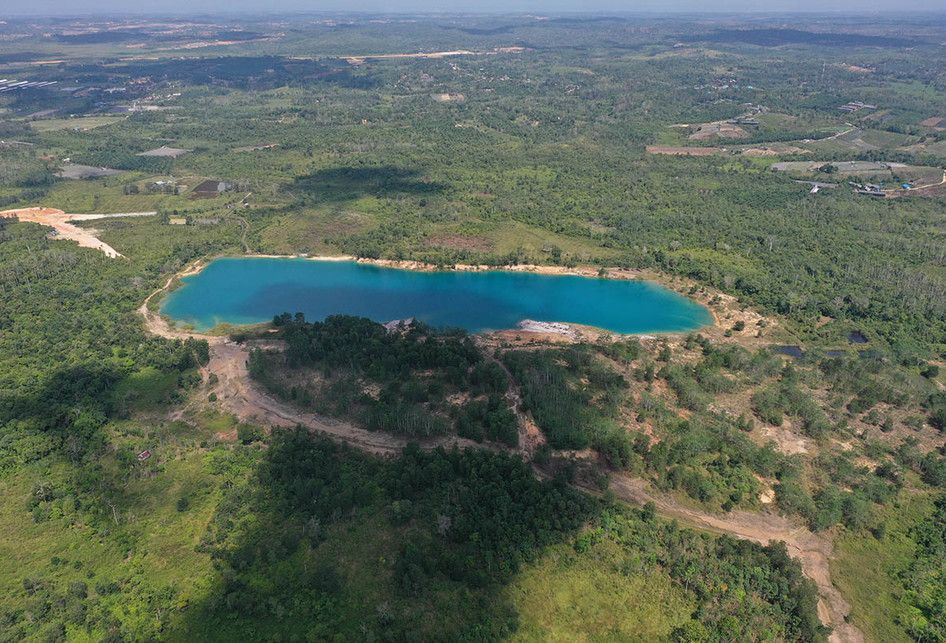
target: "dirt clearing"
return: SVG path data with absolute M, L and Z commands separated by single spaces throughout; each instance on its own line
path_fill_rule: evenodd
M 136 154 L 137 156 L 148 157 L 176 158 L 191 151 L 191 150 L 180 148 L 174 148 L 166 146 L 161 146 L 161 147 Z
M 748 133 L 737 124 L 722 122 L 705 123 L 697 126 L 697 130 L 688 136 L 689 140 L 702 141 L 716 138 L 731 139 L 738 139 L 748 137 Z
M 113 258 L 123 256 L 112 247 L 97 238 L 95 230 L 82 228 L 71 223 L 71 221 L 86 221 L 117 217 L 127 217 L 154 216 L 156 212 L 121 213 L 113 214 L 68 214 L 59 209 L 40 207 L 9 210 L 0 212 L 0 218 L 15 218 L 23 222 L 30 222 L 54 228 L 53 238 L 75 241 L 81 247 L 91 248 L 102 251 L 107 256 Z
M 113 176 L 121 174 L 124 171 L 110 168 L 67 163 L 62 165 L 60 170 L 55 174 L 60 178 L 77 180 Z

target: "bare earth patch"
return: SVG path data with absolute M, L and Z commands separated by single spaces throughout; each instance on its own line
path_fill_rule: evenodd
M 870 74 L 875 72 L 874 68 L 865 67 L 857 65 L 841 63 L 843 64 L 838 65 L 843 69 L 852 73 L 863 74 Z
M 744 138 L 748 136 L 747 132 L 741 127 L 735 124 L 724 122 L 702 123 L 696 129 L 688 138 L 696 141 L 708 140 L 713 138 L 734 139 Z
M 157 212 L 148 212 L 105 214 L 69 214 L 54 208 L 34 207 L 29 208 L 9 210 L 0 212 L 0 218 L 15 218 L 20 221 L 35 223 L 53 228 L 55 238 L 75 241 L 81 247 L 91 248 L 102 251 L 107 256 L 113 258 L 123 256 L 113 248 L 99 239 L 95 230 L 82 228 L 71 223 L 71 221 L 84 221 L 118 217 L 153 216 Z
M 748 148 L 742 151 L 742 155 L 749 157 L 769 157 L 783 155 L 790 155 L 806 153 L 805 149 L 790 145 L 779 145 L 775 146 L 764 146 Z
M 122 170 L 113 169 L 111 168 L 90 166 L 70 163 L 62 165 L 60 170 L 55 174 L 61 178 L 81 180 L 82 179 L 107 177 L 121 174 Z
M 388 54 L 378 54 L 347 56 L 343 57 L 349 64 L 356 65 L 360 65 L 370 60 L 403 59 L 417 58 L 418 59 L 440 59 L 459 56 L 486 55 L 520 53 L 527 50 L 526 48 L 517 46 L 509 46 L 507 47 L 497 47 L 491 50 L 485 51 L 460 50 L 429 52 L 404 53 Z
M 166 146 L 161 146 L 161 147 L 136 154 L 137 156 L 150 157 L 176 158 L 191 151 L 186 149 L 178 148 L 174 148 Z

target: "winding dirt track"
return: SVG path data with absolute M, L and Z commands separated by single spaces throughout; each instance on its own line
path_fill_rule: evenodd
M 818 612 L 820 620 L 834 630 L 829 639 L 833 642 L 858 643 L 865 641 L 863 633 L 846 619 L 851 606 L 831 582 L 830 563 L 834 545 L 828 537 L 816 534 L 780 515 L 735 510 L 725 514 L 711 514 L 680 504 L 673 498 L 654 491 L 645 480 L 620 474 L 612 474 L 609 488 L 618 497 L 625 501 L 641 504 L 653 501 L 659 514 L 691 526 L 763 544 L 784 541 L 790 555 L 801 563 L 804 575 L 817 584 L 819 597 Z
M 246 347 L 226 341 L 214 343 L 211 348 L 211 359 L 207 369 L 218 376 L 217 393 L 220 407 L 243 421 L 270 427 L 293 427 L 299 425 L 372 453 L 390 456 L 397 455 L 408 444 L 408 440 L 389 434 L 362 429 L 348 423 L 301 412 L 287 404 L 268 395 L 253 385 L 248 376 L 246 366 L 249 353 Z M 456 446 L 462 448 L 482 446 L 470 440 L 456 437 L 444 437 L 425 441 L 423 447 L 428 448 Z M 255 347 L 262 348 L 275 348 L 272 344 L 259 344 Z
M 833 630 L 829 640 L 838 643 L 860 643 L 864 641 L 863 632 L 846 621 L 851 607 L 831 581 L 830 565 L 834 545 L 828 537 L 816 534 L 780 515 L 735 510 L 725 514 L 712 514 L 681 504 L 674 498 L 656 491 L 645 480 L 613 472 L 608 486 L 615 496 L 631 504 L 654 503 L 659 514 L 689 526 L 763 544 L 784 541 L 790 555 L 801 562 L 804 575 L 817 584 L 819 597 L 818 608 L 819 619 Z M 210 344 L 210 362 L 206 370 L 218 376 L 216 388 L 219 406 L 242 421 L 273 427 L 302 426 L 371 453 L 391 457 L 396 456 L 409 442 L 397 436 L 365 430 L 346 423 L 304 413 L 260 391 L 250 380 L 246 367 L 250 349 L 219 337 L 210 337 L 173 329 L 158 315 L 148 309 L 148 302 L 172 284 L 173 277 L 164 287 L 151 295 L 138 310 L 150 332 L 167 338 L 180 339 L 191 337 L 206 339 Z M 425 448 L 458 447 L 492 448 L 462 438 L 451 437 L 428 440 L 421 445 Z M 255 344 L 261 348 L 275 348 L 274 342 Z M 528 457 L 530 449 L 526 446 L 518 451 Z M 513 392 L 510 397 L 517 402 L 519 397 Z M 517 403 L 517 415 L 522 415 Z

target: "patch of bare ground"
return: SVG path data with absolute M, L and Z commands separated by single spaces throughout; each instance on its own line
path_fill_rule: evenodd
M 495 347 L 512 348 L 542 348 L 548 345 L 559 344 L 570 344 L 575 342 L 574 338 L 557 333 L 546 333 L 518 330 L 503 330 L 489 333 L 486 337 L 488 342 Z
M 652 446 L 660 442 L 660 437 L 655 430 L 653 424 L 649 421 L 643 421 L 638 420 L 637 413 L 632 409 L 637 407 L 636 403 L 629 408 L 623 408 L 620 413 L 619 420 L 620 427 L 627 433 L 647 436 L 650 445 Z
M 236 442 L 238 438 L 238 429 L 233 429 L 229 431 L 223 431 L 217 432 L 213 435 L 218 441 L 223 442 Z
M 771 336 L 780 330 L 780 325 L 777 319 L 765 316 L 742 303 L 734 296 L 710 289 L 705 289 L 692 293 L 687 290 L 679 289 L 706 306 L 713 315 L 715 323 L 700 330 L 700 333 L 710 338 L 714 343 L 729 344 L 737 344 L 750 348 L 763 348 L 771 343 Z M 741 326 L 742 330 L 735 330 Z
M 777 450 L 787 455 L 802 455 L 812 453 L 817 449 L 814 441 L 797 430 L 790 418 L 786 418 L 781 426 L 776 426 L 766 423 L 755 417 L 752 411 L 751 397 L 758 390 L 758 385 L 736 393 L 718 395 L 709 409 L 734 417 L 737 417 L 744 413 L 755 421 L 755 428 L 747 434 L 749 438 L 759 444 L 774 442 Z
M 874 68 L 866 67 L 853 64 L 842 63 L 838 65 L 841 68 L 852 73 L 861 74 L 870 74 L 876 71 Z
M 490 50 L 483 51 L 459 50 L 428 52 L 360 55 L 341 57 L 352 65 L 361 65 L 368 61 L 374 60 L 405 59 L 415 58 L 420 59 L 441 59 L 450 57 L 480 55 L 512 54 L 525 52 L 526 48 L 518 46 L 508 46 L 504 47 L 497 47 Z
M 786 419 L 781 426 L 776 426 L 762 422 L 757 422 L 757 429 L 751 433 L 757 440 L 763 443 L 771 441 L 775 443 L 777 450 L 787 455 L 803 455 L 811 453 L 816 449 L 815 442 L 797 430 L 794 422 L 790 419 Z
M 268 143 L 262 144 L 245 146 L 234 148 L 232 151 L 236 153 L 240 153 L 258 151 L 266 150 L 271 149 L 278 147 L 278 143 Z
M 780 146 L 765 146 L 745 148 L 742 152 L 742 156 L 753 157 L 770 157 L 784 155 L 804 154 L 809 151 L 799 147 L 788 145 L 782 145 Z
M 917 197 L 936 198 L 941 199 L 946 198 L 946 179 L 944 179 L 944 183 L 930 186 L 926 186 L 896 193 L 896 196 L 905 198 L 910 197 Z
M 727 139 L 737 139 L 746 138 L 748 135 L 744 129 L 738 125 L 722 121 L 723 122 L 704 123 L 697 126 L 695 131 L 688 136 L 689 140 L 698 141 L 710 140 L 714 138 Z
M 441 93 L 437 94 L 433 94 L 432 97 L 436 102 L 444 103 L 453 102 L 461 102 L 465 101 L 465 95 L 461 93 Z
M 123 256 L 113 248 L 98 238 L 96 230 L 84 228 L 74 225 L 71 221 L 84 221 L 125 216 L 150 216 L 157 213 L 153 212 L 106 214 L 68 214 L 59 209 L 43 207 L 26 208 L 9 210 L 0 212 L 0 218 L 14 218 L 24 222 L 30 222 L 53 228 L 53 238 L 75 241 L 80 247 L 86 247 L 102 251 L 106 256 L 114 258 Z

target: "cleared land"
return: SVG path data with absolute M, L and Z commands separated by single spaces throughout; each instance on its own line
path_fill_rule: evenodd
M 49 132 L 63 130 L 69 130 L 86 131 L 102 127 L 123 121 L 126 118 L 118 116 L 91 116 L 85 117 L 58 119 L 38 120 L 30 123 L 30 128 L 38 132 Z
M 525 51 L 525 47 L 511 46 L 506 47 L 498 47 L 488 51 L 457 50 L 445 51 L 387 54 L 378 54 L 347 56 L 341 57 L 352 65 L 359 65 L 371 60 L 400 59 L 439 59 L 459 56 L 488 55 L 504 53 L 519 53 Z
M 273 143 L 269 143 L 267 144 L 251 145 L 234 148 L 233 152 L 239 153 L 248 152 L 259 151 L 276 148 L 280 145 Z
M 687 137 L 691 140 L 698 141 L 709 140 L 714 138 L 733 139 L 739 139 L 748 137 L 748 133 L 740 126 L 726 122 L 716 122 L 714 123 L 706 123 L 698 126 L 694 132 Z
M 139 153 L 138 156 L 149 157 L 176 158 L 191 151 L 191 150 L 180 148 L 176 148 L 165 146 L 161 146 L 161 147 Z
M 53 228 L 56 238 L 74 241 L 81 247 L 93 248 L 101 251 L 111 258 L 122 257 L 120 253 L 97 237 L 95 230 L 85 229 L 72 224 L 71 221 L 85 221 L 117 217 L 154 216 L 156 212 L 121 213 L 109 214 L 69 214 L 54 208 L 35 207 L 20 209 L 8 210 L 0 212 L 0 218 L 16 218 L 21 221 L 35 223 Z
M 71 163 L 69 164 L 63 164 L 59 172 L 55 174 L 61 178 L 79 180 L 93 178 L 98 178 L 122 174 L 122 170 L 103 167 L 98 167 Z

